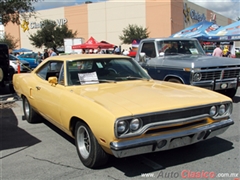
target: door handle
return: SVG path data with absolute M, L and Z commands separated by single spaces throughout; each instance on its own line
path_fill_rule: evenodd
M 42 88 L 38 86 L 37 87 L 36 85 L 36 89 L 39 90 Z

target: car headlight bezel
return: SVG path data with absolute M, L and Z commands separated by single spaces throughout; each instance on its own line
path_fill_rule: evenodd
M 197 82 L 201 81 L 202 77 L 202 76 L 201 72 L 197 72 L 193 73 L 193 74 L 192 78 L 193 76 L 193 82 Z
M 134 117 L 133 118 L 125 119 L 118 119 L 115 123 L 115 133 L 117 137 L 121 137 L 123 135 L 132 136 L 142 128 L 143 123 L 141 119 L 142 118 L 138 118 Z
M 215 105 L 211 107 L 209 111 L 210 116 L 212 116 L 212 117 L 216 115 L 217 111 L 217 107 Z
M 226 111 L 226 106 L 223 104 L 219 106 L 218 113 L 220 116 L 224 115 Z
M 216 105 L 211 106 L 209 110 L 209 114 L 213 119 L 217 119 L 229 116 L 232 114 L 232 103 L 228 102 L 229 103 L 224 103 L 217 105 Z M 214 106 L 216 107 L 216 112 L 215 115 L 213 111 L 215 111 L 214 108 Z
M 123 134 L 127 131 L 129 126 L 127 122 L 128 121 L 122 120 L 121 120 L 117 122 L 117 133 L 119 134 Z M 122 128 L 122 130 L 119 129 Z
M 141 120 L 138 118 L 133 118 L 130 123 L 129 126 L 131 132 L 137 131 L 140 127 L 141 125 Z

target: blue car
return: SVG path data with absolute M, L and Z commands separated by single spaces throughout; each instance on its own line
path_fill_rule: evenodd
M 28 53 L 19 55 L 18 57 L 21 61 L 22 60 L 29 62 L 29 65 L 31 69 L 32 69 L 38 66 L 38 62 L 37 64 L 36 59 L 37 53 L 31 52 L 33 53 Z

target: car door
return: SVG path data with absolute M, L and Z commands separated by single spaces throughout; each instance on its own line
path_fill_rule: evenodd
M 36 72 L 35 76 L 37 80 L 34 89 L 35 87 L 35 94 L 34 98 L 35 98 L 38 109 L 41 115 L 51 122 L 61 124 L 61 118 L 60 110 L 62 106 L 61 102 L 61 98 L 63 91 L 64 93 L 65 88 L 64 84 L 60 81 L 59 77 L 64 71 L 64 63 L 61 61 L 50 61 L 46 63 Z M 56 85 L 49 83 L 48 80 L 49 77 L 57 77 L 59 81 Z
M 28 54 L 23 54 L 19 56 L 20 61 L 21 60 L 24 60 L 28 62 L 30 67 L 30 68 L 34 68 L 37 67 L 38 64 L 36 62 L 36 53 L 26 53 Z
M 156 50 L 155 42 L 153 41 L 149 42 L 144 42 L 142 45 L 141 53 L 142 52 L 144 52 L 146 55 L 147 62 L 141 64 L 143 68 L 147 70 L 149 75 L 154 79 L 161 79 L 161 72 L 162 68 L 161 67 L 163 62 L 163 58 L 162 58 L 158 56 L 158 52 Z

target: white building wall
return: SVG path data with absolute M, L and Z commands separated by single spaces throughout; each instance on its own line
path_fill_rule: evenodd
M 60 8 L 57 8 L 49 10 L 45 10 L 37 11 L 35 17 L 31 17 L 28 21 L 29 21 L 29 30 L 24 32 L 22 28 L 21 27 L 20 32 L 21 44 L 22 48 L 25 48 L 30 49 L 36 52 L 39 51 L 43 51 L 44 47 L 40 48 L 36 48 L 32 45 L 30 40 L 29 39 L 30 35 L 32 34 L 32 35 L 36 33 L 40 28 L 39 26 L 41 21 L 43 21 L 47 19 L 50 20 L 56 21 L 58 22 L 64 19 L 65 19 L 64 12 L 64 7 Z
M 107 1 L 107 2 L 88 4 L 88 23 L 89 35 L 92 36 L 99 41 L 104 40 L 109 41 L 109 42 L 117 45 L 121 45 L 121 42 L 118 35 L 122 34 L 123 29 L 127 27 L 130 24 L 135 24 L 140 25 L 144 27 L 146 26 L 146 18 L 145 1 L 133 2 L 119 2 Z M 138 11 L 134 11 L 135 8 Z M 125 48 L 124 46 L 123 44 L 123 48 Z

